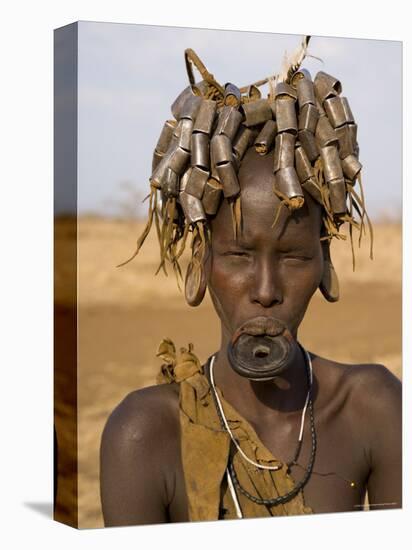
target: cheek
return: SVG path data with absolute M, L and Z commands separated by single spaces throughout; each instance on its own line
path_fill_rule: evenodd
M 250 285 L 251 269 L 244 261 L 234 262 L 230 261 L 225 257 L 211 255 L 208 267 L 208 287 L 216 311 L 226 327 L 229 328 L 232 324 L 237 322 L 237 317 L 239 313 L 239 306 L 247 306 L 248 289 Z
M 285 264 L 282 268 L 282 276 L 285 286 L 285 290 L 288 289 L 288 290 L 303 296 L 311 296 L 316 290 L 321 280 L 323 272 L 323 262 L 320 256 L 312 261 L 297 267 L 290 267 Z
M 227 260 L 227 258 L 223 258 L 218 256 L 214 258 L 212 256 L 210 265 L 208 282 L 214 293 L 224 301 L 231 302 L 241 295 L 247 283 L 248 277 L 248 266 L 243 265 L 233 265 L 234 263 Z
M 323 272 L 323 261 L 321 256 L 300 269 L 283 267 L 283 279 L 285 283 L 284 292 L 284 302 L 294 318 L 296 327 L 300 324 L 304 316 L 310 301 L 320 284 Z

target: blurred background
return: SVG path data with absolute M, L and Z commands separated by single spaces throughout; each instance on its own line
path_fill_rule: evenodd
M 148 191 L 152 153 L 164 121 L 171 116 L 170 105 L 187 83 L 183 52 L 186 47 L 192 47 L 221 84 L 230 81 L 242 86 L 279 71 L 285 51 L 291 52 L 299 45 L 302 36 L 102 23 L 79 22 L 78 27 L 78 198 L 77 211 L 63 195 L 55 197 L 57 270 L 55 276 L 55 298 L 59 314 L 57 328 L 62 339 L 70 323 L 71 291 L 65 284 L 77 237 L 78 293 L 78 383 L 77 390 L 79 527 L 103 527 L 99 491 L 99 447 L 102 430 L 110 412 L 131 391 L 154 383 L 160 363 L 155 356 L 159 342 L 165 337 L 171 337 L 178 347 L 192 341 L 202 362 L 219 346 L 219 324 L 208 297 L 197 310 L 187 307 L 172 274 L 154 276 L 160 258 L 154 234 L 149 237 L 137 259 L 119 270 L 115 266 L 130 256 L 143 226 L 147 206 L 141 203 Z M 369 260 L 369 239 L 365 238 L 356 253 L 357 263 L 353 273 L 349 242 L 339 241 L 333 244 L 332 255 L 341 285 L 341 300 L 335 304 L 327 303 L 317 291 L 300 330 L 300 342 L 314 353 L 343 362 L 381 362 L 401 378 L 401 218 L 402 196 L 401 153 L 401 42 L 312 37 L 308 53 L 320 59 L 308 58 L 303 64 L 314 76 L 318 70 L 323 70 L 340 78 L 358 124 L 358 134 L 367 208 L 374 225 L 374 261 Z M 55 375 L 62 396 L 68 386 L 63 365 Z M 73 490 L 62 473 L 59 492 L 67 495 Z M 62 422 L 68 415 L 64 405 L 57 410 Z M 67 125 L 74 115 L 67 112 Z M 77 228 L 73 223 L 78 214 Z

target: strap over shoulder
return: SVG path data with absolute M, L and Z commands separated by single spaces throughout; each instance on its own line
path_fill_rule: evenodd
M 193 352 L 193 344 L 189 343 L 188 348 L 181 347 L 178 354 L 172 339 L 165 338 L 160 344 L 156 355 L 161 358 L 164 362 L 157 377 L 157 384 L 177 382 L 178 383 L 191 377 L 198 373 L 203 373 L 203 369 L 198 358 Z

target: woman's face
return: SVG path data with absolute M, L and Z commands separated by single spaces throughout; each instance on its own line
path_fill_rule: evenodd
M 321 218 L 321 208 L 305 193 L 305 205 L 292 215 L 283 205 L 276 226 L 272 227 L 279 200 L 274 193 L 273 154 L 261 158 L 253 149 L 249 149 L 242 163 L 239 173 L 239 180 L 241 188 L 242 230 L 238 240 L 234 240 L 230 208 L 225 200 L 212 224 L 211 252 L 208 262 L 208 286 L 216 310 L 221 320 L 225 334 L 229 338 L 244 323 L 250 319 L 263 316 L 281 319 L 295 337 L 310 300 L 319 285 L 323 270 L 323 254 L 320 240 Z

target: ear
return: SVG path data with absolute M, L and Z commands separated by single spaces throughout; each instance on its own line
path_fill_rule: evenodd
M 208 275 L 207 274 L 208 269 L 207 267 L 209 254 L 208 241 L 203 244 L 206 249 L 202 249 L 202 245 L 200 238 L 197 237 L 193 244 L 193 248 L 192 257 L 187 268 L 185 279 L 185 295 L 186 301 L 190 306 L 195 307 L 199 305 L 202 301 L 206 292 Z
M 321 281 L 319 285 L 319 289 L 327 301 L 332 302 L 337 302 L 339 299 L 339 283 L 338 278 L 331 260 L 330 253 L 330 242 L 326 240 L 322 242 L 323 254 L 324 259 L 323 262 L 323 273 Z

